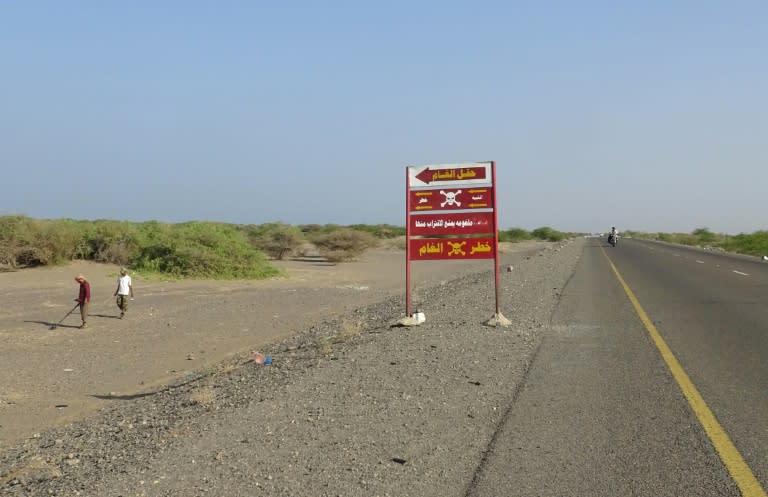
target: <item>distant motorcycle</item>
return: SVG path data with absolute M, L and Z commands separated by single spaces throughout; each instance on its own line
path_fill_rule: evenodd
M 618 239 L 618 236 L 614 234 L 609 234 L 608 238 L 608 242 L 612 247 L 616 247 Z

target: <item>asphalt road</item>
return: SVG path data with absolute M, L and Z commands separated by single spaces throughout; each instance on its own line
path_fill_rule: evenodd
M 469 491 L 471 497 L 510 496 L 765 496 L 768 485 L 768 264 L 757 260 L 662 244 L 622 239 L 616 249 L 599 239 L 588 240 L 581 259 L 552 318 L 551 328 L 544 338 L 526 378 L 504 420 Z

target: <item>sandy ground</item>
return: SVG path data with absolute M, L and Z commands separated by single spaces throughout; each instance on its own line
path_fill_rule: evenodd
M 31 269 L 0 273 L 0 296 L 4 305 L 0 309 L 0 363 L 4 372 L 0 387 L 0 448 L 62 424 L 85 417 L 90 413 L 119 401 L 136 398 L 155 387 L 182 379 L 193 371 L 211 367 L 221 361 L 291 336 L 321 319 L 338 316 L 387 297 L 401 295 L 405 314 L 405 259 L 402 250 L 371 250 L 358 261 L 333 265 L 309 261 L 278 261 L 288 277 L 261 281 L 208 281 L 174 282 L 145 281 L 134 276 L 135 297 L 124 320 L 117 319 L 119 312 L 112 296 L 116 286 L 117 266 L 78 262 L 64 267 Z M 419 290 L 492 267 L 492 261 L 438 262 L 412 263 L 412 287 L 415 305 L 419 304 Z M 82 272 L 92 284 L 92 299 L 88 329 L 80 330 L 77 310 L 55 329 L 50 329 L 73 307 L 78 288 L 73 276 Z M 501 247 L 504 252 L 536 252 L 546 245 L 540 241 Z

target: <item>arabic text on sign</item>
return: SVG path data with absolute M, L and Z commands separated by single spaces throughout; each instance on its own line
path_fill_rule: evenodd
M 475 225 L 475 221 L 470 219 L 456 220 L 450 220 L 438 219 L 440 220 L 420 221 L 415 221 L 415 226 L 421 228 L 440 228 L 444 227 L 448 228 L 457 227 L 462 228 L 471 227 Z M 488 224 L 486 223 L 477 223 L 480 224 Z
M 432 181 L 447 180 L 454 180 L 471 179 L 477 177 L 477 172 L 472 169 L 449 169 L 445 170 L 439 170 L 432 173 Z
M 480 253 L 490 253 L 492 249 L 490 244 L 488 243 L 478 242 L 471 248 L 470 252 L 471 254 Z
M 435 243 L 429 243 L 425 244 L 419 249 L 419 253 L 423 256 L 427 254 L 443 254 L 443 242 L 437 242 Z

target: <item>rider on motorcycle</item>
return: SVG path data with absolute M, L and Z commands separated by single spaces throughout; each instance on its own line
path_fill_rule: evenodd
M 614 245 L 616 244 L 617 240 L 618 232 L 615 226 L 613 226 L 609 234 L 608 238 L 608 242 L 613 244 Z

